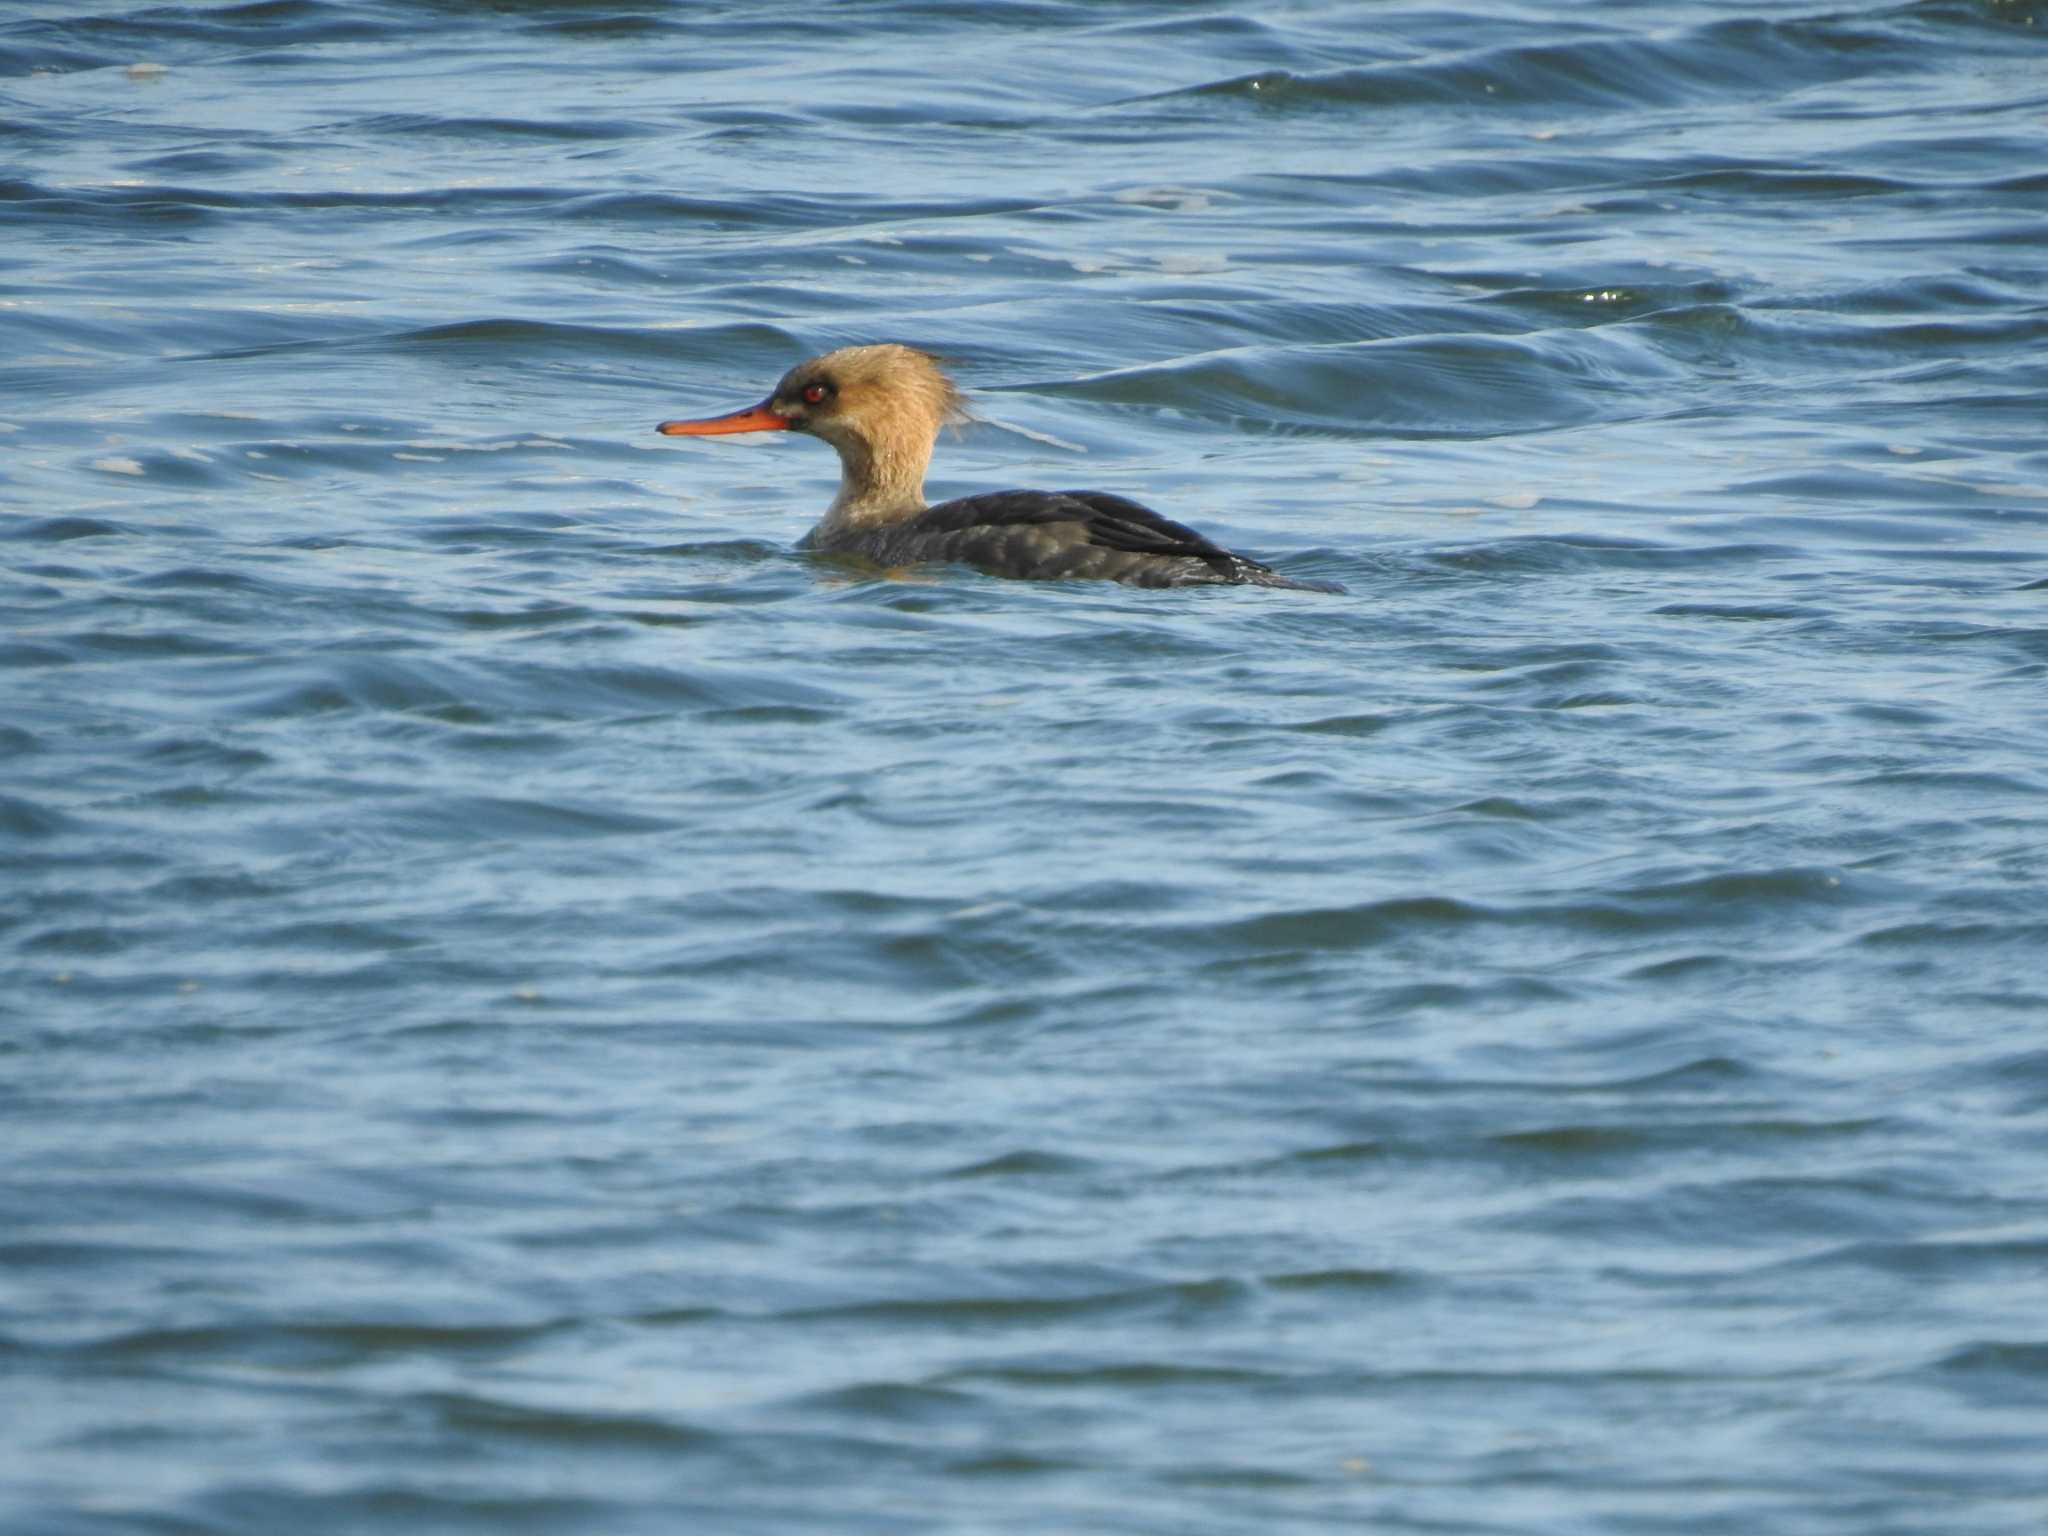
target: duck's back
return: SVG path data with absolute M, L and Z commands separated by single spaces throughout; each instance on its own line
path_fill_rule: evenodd
M 1282 576 L 1260 562 L 1228 552 L 1200 534 L 1126 498 L 1099 491 L 1002 491 L 954 499 L 892 524 L 845 529 L 819 528 L 804 542 L 820 552 L 855 555 L 888 567 L 930 562 L 966 564 L 995 575 L 1028 579 L 1105 579 L 1149 588 L 1233 583 L 1341 592 L 1334 584 L 1299 581 Z

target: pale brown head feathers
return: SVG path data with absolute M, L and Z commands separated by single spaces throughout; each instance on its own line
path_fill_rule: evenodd
M 939 426 L 964 419 L 963 397 L 932 354 L 905 346 L 887 343 L 840 348 L 795 366 L 782 378 L 768 402 L 770 409 L 787 418 L 794 429 L 810 431 L 829 440 L 851 428 L 873 439 L 907 431 L 913 426 L 935 437 Z
M 922 484 L 940 426 L 967 419 L 962 396 L 931 354 L 894 343 L 840 348 L 791 368 L 765 402 L 724 416 L 663 422 L 657 430 L 667 435 L 717 435 L 768 430 L 798 430 L 824 439 L 838 450 L 842 466 L 841 486 L 826 516 L 825 525 L 886 523 L 924 510 Z
M 797 366 L 780 382 L 770 400 L 770 409 L 789 416 L 791 427 L 825 439 L 839 452 L 842 468 L 841 486 L 826 515 L 826 523 L 873 523 L 907 516 L 924 509 L 923 482 L 940 427 L 963 416 L 961 395 L 930 354 L 893 343 L 841 348 Z

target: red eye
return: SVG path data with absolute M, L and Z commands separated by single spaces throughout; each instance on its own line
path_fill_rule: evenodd
M 802 397 L 806 402 L 814 405 L 823 401 L 827 393 L 826 387 L 821 384 L 814 383 L 805 387 L 802 392 Z

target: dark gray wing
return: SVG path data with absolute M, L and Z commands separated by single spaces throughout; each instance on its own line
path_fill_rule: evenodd
M 1267 565 L 1229 552 L 1201 534 L 1124 497 L 1094 490 L 1050 491 L 989 492 L 948 501 L 897 524 L 832 542 L 841 549 L 888 565 L 953 561 L 1005 576 L 1027 578 L 1096 578 L 1154 587 L 1215 584 L 1304 585 L 1276 575 Z

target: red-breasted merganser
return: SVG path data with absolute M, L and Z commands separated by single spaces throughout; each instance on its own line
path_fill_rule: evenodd
M 1102 578 L 1149 588 L 1233 583 L 1341 593 L 1334 583 L 1290 579 L 1126 498 L 1100 491 L 1003 491 L 967 496 L 928 507 L 922 487 L 939 428 L 963 417 L 961 394 L 929 354 L 897 344 L 841 348 L 793 367 L 762 403 L 723 416 L 663 422 L 656 430 L 666 435 L 718 435 L 770 430 L 802 431 L 831 443 L 841 457 L 841 487 L 822 520 L 800 545 L 821 553 L 857 556 L 886 567 L 953 561 L 1007 578 Z

